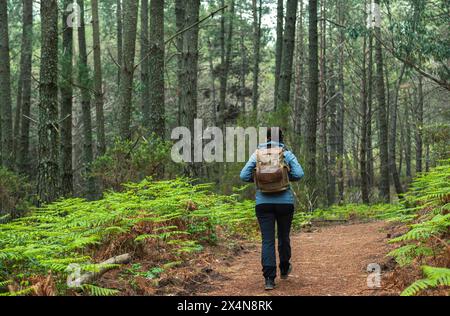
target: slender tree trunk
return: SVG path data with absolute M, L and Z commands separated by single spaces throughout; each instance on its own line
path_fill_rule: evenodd
M 307 162 L 306 181 L 309 191 L 311 205 L 313 209 L 317 203 L 316 198 L 317 192 L 316 181 L 317 167 L 316 169 L 317 148 L 316 144 L 317 134 L 318 110 L 319 77 L 318 52 L 318 19 L 317 15 L 318 11 L 317 6 L 317 0 L 309 0 L 309 80 L 308 84 L 309 88 L 309 102 L 307 119 L 306 140 L 306 152 Z
M 73 184 L 72 141 L 73 99 L 73 90 L 72 86 L 73 78 L 73 28 L 67 24 L 67 20 L 70 14 L 71 13 L 64 10 L 62 15 L 63 37 L 63 50 L 61 56 L 61 71 L 62 71 L 60 84 L 61 102 L 61 111 L 60 115 L 61 121 L 61 150 L 60 148 L 61 160 L 60 164 L 61 172 L 61 194 L 64 196 L 71 196 L 73 192 Z M 65 9 L 73 2 L 70 0 L 65 0 L 63 5 Z
M 338 103 L 337 122 L 339 139 L 338 144 L 338 161 L 337 165 L 338 169 L 337 173 L 338 175 L 338 187 L 339 203 L 342 203 L 344 200 L 344 189 L 345 185 L 344 180 L 344 158 L 345 150 L 344 142 L 345 102 L 344 66 L 345 62 L 344 56 L 345 42 L 345 30 L 342 28 L 340 28 L 339 37 L 339 55 L 338 76 L 338 80 L 339 94 Z M 345 23 L 345 0 L 340 0 L 338 3 L 338 16 L 339 24 L 344 25 Z
M 123 61 L 123 26 L 122 5 L 122 0 L 117 0 L 116 6 L 117 6 L 116 10 L 117 30 L 117 62 L 120 67 L 122 67 Z M 121 70 L 119 67 L 117 75 L 117 84 L 118 88 L 120 86 L 121 78 Z
M 416 143 L 416 173 L 421 173 L 423 170 L 423 163 L 422 165 L 423 157 L 423 126 L 424 106 L 423 83 L 423 77 L 419 75 L 418 86 L 418 97 L 416 107 L 415 120 L 416 118 L 416 129 L 415 133 Z
M 180 88 L 181 120 L 181 125 L 189 128 L 192 133 L 194 132 L 194 121 L 197 115 L 198 73 L 198 64 L 199 52 L 198 50 L 199 28 L 197 24 L 183 34 L 182 63 L 182 79 Z M 200 0 L 185 0 L 185 25 L 190 26 L 198 22 L 199 18 Z M 199 175 L 199 171 L 198 164 L 192 162 L 188 167 L 186 173 L 191 176 L 195 177 Z M 194 153 L 194 145 L 192 142 L 192 153 Z
M 376 82 L 377 90 L 378 110 L 379 132 L 380 162 L 380 196 L 385 202 L 389 203 L 390 199 L 390 185 L 389 162 L 389 157 L 388 153 L 389 149 L 388 138 L 388 122 L 387 107 L 385 91 L 384 71 L 383 54 L 381 41 L 381 31 L 380 26 L 375 26 L 375 34 L 377 39 L 375 45 L 376 57 Z M 378 6 L 381 2 L 377 0 L 375 2 Z
M 7 0 L 0 0 L 0 79 L 0 90 L 1 138 L 1 157 L 3 166 L 12 170 L 14 168 L 13 143 L 13 130 L 12 109 L 11 86 L 10 53 L 9 55 L 9 36 L 8 15 Z
M 406 103 L 405 102 L 404 116 L 406 128 L 406 136 L 405 134 L 406 140 L 405 158 L 406 170 L 406 177 L 409 179 L 413 178 L 412 177 L 412 166 L 411 168 L 412 162 L 412 137 L 411 126 L 410 121 L 411 123 L 410 106 L 410 101 L 409 90 L 407 95 L 408 99 Z
M 38 133 L 38 183 L 37 181 L 39 204 L 52 202 L 57 199 L 59 192 L 59 175 L 58 119 L 58 30 L 58 5 L 56 0 L 47 0 L 41 2 L 40 6 L 41 26 L 41 57 L 39 86 L 40 96 Z
M 149 0 L 141 0 L 140 17 L 140 54 L 141 52 L 140 60 L 141 58 L 140 71 L 141 80 L 140 89 L 140 99 L 141 107 L 143 115 L 143 126 L 147 129 L 151 131 L 152 127 L 150 119 L 151 115 L 150 102 L 150 58 L 153 61 L 154 56 L 150 53 L 149 34 Z
M 223 121 L 224 119 L 224 113 L 227 107 L 226 102 L 228 83 L 229 72 L 231 64 L 232 49 L 232 45 L 235 9 L 235 1 L 231 0 L 228 16 L 228 30 L 226 33 L 225 27 L 225 23 L 226 19 L 225 10 L 222 11 L 221 24 L 221 33 L 220 37 L 221 49 L 220 81 L 220 88 L 219 113 L 219 126 L 227 123 Z M 222 6 L 225 6 L 225 2 L 226 1 L 222 0 Z M 229 36 L 226 39 L 226 34 Z
M 304 110 L 304 55 L 305 55 L 304 48 L 304 9 L 303 0 L 300 0 L 300 10 L 299 19 L 297 23 L 297 44 L 296 55 L 295 96 L 294 105 L 295 103 L 295 107 L 294 114 L 295 112 L 294 123 L 294 129 L 296 136 L 297 142 L 296 147 L 299 151 L 301 147 L 302 127 L 302 117 Z
M 275 65 L 275 93 L 274 97 L 275 103 L 275 110 L 277 107 L 279 95 L 279 85 L 281 73 L 282 58 L 283 48 L 283 43 L 284 21 L 284 0 L 278 0 L 277 5 L 277 24 L 276 31 L 277 35 L 276 40 L 275 56 L 276 60 Z
M 329 154 L 329 158 L 327 170 L 327 178 L 328 184 L 327 189 L 328 205 L 332 205 L 336 203 L 336 169 L 337 151 L 338 137 L 337 130 L 338 132 L 337 121 L 337 108 L 336 85 L 335 67 L 333 58 L 330 58 L 330 65 L 329 70 L 330 76 L 330 80 L 328 92 L 329 98 L 329 108 L 328 113 L 329 121 L 328 132 Z M 330 31 L 330 49 L 330 50 L 335 48 L 331 46 L 333 42 L 333 32 Z
M 84 195 L 89 199 L 95 199 L 95 181 L 91 174 L 91 167 L 93 160 L 93 140 L 92 129 L 91 106 L 91 98 L 92 82 L 90 75 L 88 61 L 86 37 L 86 31 L 84 11 L 85 12 L 84 0 L 77 0 L 81 10 L 80 25 L 78 32 L 79 60 L 78 64 L 79 68 L 78 73 L 79 77 L 78 79 L 81 92 L 81 106 L 83 130 L 83 176 L 86 182 L 85 181 Z
M 258 113 L 259 95 L 259 85 L 260 63 L 260 57 L 261 35 L 262 11 L 262 0 L 259 0 L 259 9 L 257 0 L 252 0 L 253 22 L 253 39 L 254 49 L 253 79 L 253 98 L 252 102 L 253 106 L 253 110 L 257 118 Z
M 363 203 L 368 204 L 370 203 L 369 196 L 369 184 L 367 170 L 367 153 L 368 143 L 367 134 L 368 117 L 367 113 L 368 111 L 367 84 L 366 68 L 367 60 L 367 55 L 366 51 L 367 45 L 367 36 L 364 36 L 363 41 L 363 51 L 362 72 L 361 76 L 362 80 L 361 85 L 361 112 L 362 116 L 361 129 L 361 139 L 359 160 L 360 162 L 361 189 Z
M 368 71 L 367 69 L 368 75 L 367 83 L 368 89 L 367 94 L 368 98 L 367 107 L 368 105 L 367 122 L 367 172 L 369 180 L 369 190 L 374 184 L 375 179 L 374 172 L 374 165 L 373 148 L 372 141 L 373 107 L 373 32 L 371 28 L 369 31 L 369 50 Z
M 123 62 L 121 76 L 121 83 L 119 89 L 120 120 L 119 125 L 120 131 L 120 135 L 123 140 L 131 140 L 132 136 L 131 126 L 133 103 L 133 80 L 135 67 L 134 63 L 135 59 L 135 54 L 137 30 L 138 10 L 138 2 L 134 0 L 124 0 L 123 11 Z
M 176 40 L 176 44 L 178 52 L 179 52 L 177 60 L 178 61 L 177 70 L 177 93 L 178 99 L 177 97 L 178 119 L 178 125 L 181 125 L 182 118 L 181 117 L 182 110 L 181 97 L 181 87 L 183 84 L 184 75 L 183 77 L 183 58 L 182 54 L 183 46 L 183 36 L 178 36 Z M 186 0 L 176 0 L 175 5 L 176 25 L 177 31 L 181 31 L 185 28 L 185 24 Z
M 240 16 L 240 44 L 241 62 L 240 85 L 240 100 L 242 112 L 245 113 L 246 111 L 246 80 L 248 65 L 247 50 L 245 44 L 245 34 L 243 14 L 242 14 L 244 10 L 241 7 Z
M 165 135 L 165 74 L 164 76 L 165 58 L 164 29 L 164 0 L 151 0 L 151 6 L 150 10 L 151 14 L 150 23 L 150 56 L 152 56 L 150 63 L 150 124 L 153 133 L 164 139 Z
M 18 153 L 18 169 L 23 174 L 29 174 L 30 169 L 29 158 L 29 144 L 30 124 L 31 92 L 32 53 L 33 49 L 32 41 L 33 37 L 33 0 L 23 0 L 23 28 L 21 52 L 21 75 L 22 79 L 20 84 L 22 88 L 21 113 L 20 121 L 21 121 L 20 127 Z
M 328 178 L 329 170 L 328 159 L 327 128 L 328 119 L 327 102 L 327 82 L 326 57 L 327 45 L 326 36 L 327 32 L 326 25 L 326 0 L 322 0 L 320 4 L 321 7 L 320 12 L 321 17 L 320 21 L 319 66 L 319 138 L 320 143 L 319 148 L 319 156 L 320 158 L 319 163 L 321 167 L 318 170 L 318 175 L 322 182 L 320 186 L 322 188 L 321 193 L 322 196 L 327 196 L 328 186 Z
M 395 96 L 392 104 L 390 108 L 390 137 L 389 146 L 390 144 L 389 153 L 390 171 L 392 175 L 394 184 L 396 189 L 397 195 L 401 196 L 403 193 L 403 189 L 401 183 L 399 174 L 399 170 L 396 163 L 396 154 L 397 132 L 398 103 L 401 85 L 405 71 L 405 65 L 403 65 L 401 69 L 399 77 L 396 86 L 395 92 Z
M 98 156 L 103 156 L 106 152 L 105 120 L 104 117 L 104 101 L 103 82 L 100 35 L 100 24 L 98 8 L 98 0 L 91 0 L 92 12 L 93 40 L 94 50 L 93 48 L 94 56 L 94 100 L 96 112 L 96 121 L 97 143 Z
M 290 103 L 292 74 L 293 72 L 293 62 L 295 46 L 295 38 L 296 24 L 298 4 L 298 0 L 287 0 L 286 12 L 285 31 L 283 37 L 283 49 L 280 79 L 278 90 L 278 105 L 287 105 Z

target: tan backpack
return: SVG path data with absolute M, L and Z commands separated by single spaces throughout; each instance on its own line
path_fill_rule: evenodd
M 290 186 L 289 181 L 289 168 L 285 163 L 284 148 L 277 147 L 273 148 L 258 149 L 256 152 L 256 166 L 254 179 L 258 190 L 264 193 L 279 193 L 288 190 Z

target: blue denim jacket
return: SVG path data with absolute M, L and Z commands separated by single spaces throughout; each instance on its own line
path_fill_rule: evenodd
M 257 190 L 256 197 L 256 205 L 267 204 L 294 204 L 294 196 L 292 190 L 288 188 L 288 190 L 280 193 L 272 194 L 265 194 Z M 297 181 L 301 180 L 304 176 L 304 172 L 302 167 L 299 163 L 295 155 L 291 151 L 287 150 L 285 152 L 285 163 L 289 166 L 290 170 L 289 177 L 291 181 Z M 241 172 L 240 177 L 242 181 L 252 183 L 250 182 L 254 182 L 254 170 L 256 167 L 256 153 L 254 153 Z M 270 143 L 262 144 L 257 148 L 267 148 L 269 144 L 273 147 L 281 147 L 285 148 L 285 145 L 281 143 L 271 142 Z

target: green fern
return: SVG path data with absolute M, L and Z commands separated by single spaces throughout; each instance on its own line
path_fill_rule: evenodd
M 121 292 L 120 291 L 115 289 L 112 289 L 104 288 L 92 285 L 86 284 L 81 287 L 82 290 L 92 296 L 100 296 L 104 297 L 109 296 L 114 296 Z
M 404 290 L 401 295 L 404 296 L 413 296 L 419 294 L 421 291 L 432 288 L 436 288 L 440 286 L 446 287 L 450 287 L 450 269 L 444 268 L 439 268 L 427 266 L 423 266 L 423 272 L 426 278 L 421 280 L 417 281 Z

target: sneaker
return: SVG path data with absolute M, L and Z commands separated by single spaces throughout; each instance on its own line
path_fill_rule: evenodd
M 271 278 L 266 278 L 265 283 L 265 289 L 266 291 L 270 291 L 275 289 L 275 280 Z
M 287 273 L 283 274 L 285 273 L 282 273 L 280 278 L 284 280 L 288 279 L 289 276 L 292 271 L 292 266 L 290 263 Z

